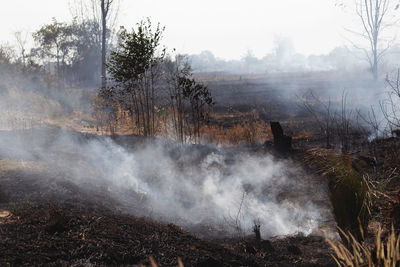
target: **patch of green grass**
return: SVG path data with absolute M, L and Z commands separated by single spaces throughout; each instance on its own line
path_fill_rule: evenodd
M 357 172 L 352 165 L 352 159 L 349 155 L 341 153 L 337 154 L 329 150 L 312 150 L 306 160 L 317 168 L 319 174 L 327 178 L 330 194 L 330 198 L 333 208 L 333 212 L 338 226 L 346 232 L 350 232 L 357 240 L 361 240 L 363 236 L 363 232 L 367 227 L 370 216 L 370 209 L 373 204 L 373 197 L 376 195 L 372 193 L 373 189 L 372 185 L 363 173 Z M 341 240 L 345 240 L 343 235 Z

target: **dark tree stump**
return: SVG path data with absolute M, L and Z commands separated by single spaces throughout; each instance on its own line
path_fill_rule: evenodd
M 279 122 L 270 122 L 270 126 L 274 137 L 274 148 L 279 152 L 283 153 L 290 152 L 292 149 L 292 137 L 290 136 L 284 135 L 283 129 L 282 128 Z

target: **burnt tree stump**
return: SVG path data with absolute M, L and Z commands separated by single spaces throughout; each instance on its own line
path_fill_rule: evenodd
M 292 150 L 292 137 L 290 136 L 284 135 L 283 129 L 282 128 L 279 122 L 272 122 L 271 120 L 270 125 L 274 139 L 274 148 L 279 152 L 284 153 L 288 152 Z

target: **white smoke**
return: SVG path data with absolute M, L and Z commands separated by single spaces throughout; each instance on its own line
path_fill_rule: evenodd
M 56 100 L 49 101 L 44 93 L 40 95 L 27 90 L 9 88 L 2 95 L 0 102 L 0 111 L 11 114 L 0 119 L 0 128 L 14 130 L 0 132 L 0 158 L 8 158 L 45 163 L 51 175 L 37 182 L 65 194 L 74 194 L 74 192 L 57 188 L 57 183 L 52 183 L 51 179 L 71 182 L 90 193 L 114 199 L 118 205 L 114 208 L 138 216 L 148 216 L 191 228 L 197 225 L 210 225 L 230 233 L 240 230 L 246 233 L 251 230 L 255 221 L 260 224 L 264 237 L 297 233 L 309 234 L 318 230 L 320 222 L 326 220 L 331 214 L 326 204 L 328 197 L 326 185 L 317 183 L 299 167 L 292 162 L 274 158 L 271 154 L 247 151 L 243 148 L 221 148 L 209 146 L 185 146 L 164 141 L 146 141 L 142 139 L 127 138 L 114 141 L 110 138 L 91 136 L 85 139 L 84 134 L 49 128 L 30 130 L 34 123 L 25 126 L 27 120 L 36 121 L 38 116 L 45 122 L 48 117 L 56 116 L 64 110 Z M 71 99 L 61 94 L 54 98 L 72 106 Z M 23 79 L 16 75 L 14 79 Z M 28 129 L 22 131 L 16 129 Z
M 293 234 L 299 232 L 309 234 L 318 229 L 319 222 L 325 219 L 327 212 L 318 202 L 318 192 L 327 198 L 324 186 L 316 183 L 299 168 L 289 161 L 278 160 L 269 154 L 250 152 L 236 148 L 226 149 L 203 146 L 182 146 L 177 144 L 158 141 L 141 143 L 129 148 L 121 146 L 109 138 L 95 137 L 84 139 L 80 136 L 66 131 L 61 131 L 54 134 L 47 131 L 38 131 L 23 139 L 3 133 L 0 138 L 0 155 L 29 158 L 45 162 L 59 172 L 64 173 L 63 178 L 68 174 L 69 179 L 80 187 L 93 187 L 99 184 L 107 186 L 107 192 L 101 192 L 109 195 L 124 206 L 124 211 L 137 215 L 143 215 L 186 226 L 202 224 L 223 227 L 226 232 L 242 231 L 248 233 L 256 220 L 262 227 L 264 237 Z M 140 211 L 134 207 L 143 207 Z M 133 193 L 137 198 L 130 198 Z

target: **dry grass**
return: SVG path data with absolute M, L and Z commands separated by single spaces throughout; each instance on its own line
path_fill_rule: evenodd
M 375 235 L 374 246 L 372 247 L 359 242 L 351 233 L 346 233 L 340 229 L 341 235 L 345 237 L 348 245 L 341 243 L 336 244 L 332 241 L 328 241 L 334 251 L 333 257 L 338 266 L 343 266 L 362 267 L 367 266 L 372 267 L 376 266 L 383 267 L 394 267 L 400 265 L 400 235 L 396 234 L 393 227 L 391 232 L 388 236 L 386 241 L 383 240 L 381 227 L 379 227 Z
M 330 196 L 334 215 L 338 226 L 347 232 L 351 232 L 359 241 L 363 235 L 362 230 L 367 228 L 370 215 L 370 208 L 373 204 L 373 197 L 375 196 L 373 183 L 368 181 L 368 177 L 358 172 L 353 168 L 352 163 L 353 159 L 348 154 L 336 153 L 330 150 L 318 149 L 314 149 L 309 151 L 305 161 L 314 166 L 319 174 L 327 178 L 330 192 Z M 342 239 L 345 243 L 345 239 L 342 235 Z M 359 227 L 360 223 L 362 227 Z
M 28 170 L 32 172 L 35 171 L 40 171 L 44 169 L 45 165 L 43 162 L 35 161 L 14 160 L 5 158 L 0 160 L 0 178 L 4 178 L 1 176 L 8 172 L 15 171 L 24 170 Z
M 262 144 L 267 141 L 274 139 L 270 127 L 269 122 L 259 118 L 258 111 L 254 110 L 246 113 L 211 113 L 210 116 L 215 122 L 211 124 L 204 124 L 200 129 L 200 142 L 218 145 L 229 146 L 243 144 Z M 169 109 L 158 111 L 155 122 L 155 133 L 157 137 L 167 138 L 173 140 L 177 140 L 172 119 L 172 111 Z M 92 118 L 85 118 L 89 121 L 93 121 L 93 127 L 84 127 L 81 129 L 75 129 L 79 131 L 89 132 L 97 134 L 108 135 L 112 134 L 109 128 L 108 118 L 102 109 L 93 108 Z M 114 134 L 135 134 L 140 135 L 141 131 L 135 123 L 135 119 L 129 114 L 120 109 L 116 115 L 116 120 L 114 130 Z M 304 121 L 297 121 L 292 117 L 287 121 L 282 121 L 282 125 L 288 125 L 290 131 L 287 133 L 295 139 L 313 138 L 313 132 L 306 125 Z M 187 133 L 186 138 L 189 143 L 195 139 Z M 186 125 L 187 130 L 193 131 L 192 125 Z
M 384 144 L 383 146 L 384 152 L 384 162 L 383 169 L 388 172 L 393 172 L 393 171 L 398 173 L 398 170 L 400 170 L 400 143 L 398 142 L 389 142 L 388 144 Z
M 65 117 L 65 112 L 61 104 L 56 101 L 32 92 L 27 92 L 15 88 L 2 95 L 2 99 L 0 101 L 1 107 L 0 130 L 23 130 L 41 127 L 44 124 L 57 119 L 61 117 Z
M 217 145 L 227 145 L 252 144 L 261 144 L 268 140 L 271 140 L 273 136 L 268 122 L 261 120 L 256 110 L 254 110 L 246 114 L 241 113 L 236 115 L 230 114 L 212 114 L 213 117 L 219 121 L 223 120 L 226 115 L 229 119 L 236 118 L 235 123 L 230 126 L 224 127 L 215 124 L 213 125 L 204 125 L 201 130 L 202 139 L 209 143 Z
M 253 111 L 248 119 L 238 118 L 238 122 L 229 127 L 223 127 L 217 124 L 203 125 L 200 130 L 201 142 L 211 143 L 217 145 L 223 145 L 254 144 L 262 144 L 267 140 L 271 140 L 273 136 L 268 122 L 259 119 L 257 112 Z M 131 116 L 125 112 L 118 110 L 117 118 L 114 134 L 136 134 L 140 135 L 140 130 L 135 124 Z M 164 113 L 156 117 L 155 128 L 156 136 L 167 138 L 174 140 L 176 139 L 174 132 L 173 124 L 170 117 L 169 119 Z M 97 110 L 94 110 L 93 115 L 97 121 L 96 126 L 89 129 L 82 129 L 82 131 L 95 131 L 101 134 L 107 135 L 111 133 L 109 129 L 106 116 Z M 190 140 L 190 135 L 186 137 Z M 191 127 L 190 125 L 185 127 Z
M 259 121 L 249 122 L 243 121 L 236 124 L 229 128 L 224 128 L 220 126 L 216 125 L 207 125 L 202 127 L 201 130 L 202 138 L 204 141 L 218 145 L 228 145 L 251 144 L 259 144 L 272 139 L 272 134 L 269 125 L 265 122 Z
M 148 266 L 154 267 L 158 267 L 158 265 L 154 258 L 151 255 L 149 258 L 150 265 Z M 180 257 L 179 259 L 178 257 L 177 262 L 177 266 L 180 267 L 184 267 L 184 265 Z M 141 267 L 146 267 L 145 265 L 141 265 Z

